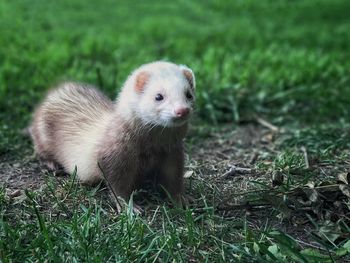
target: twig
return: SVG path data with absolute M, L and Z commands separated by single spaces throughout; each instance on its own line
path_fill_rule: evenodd
M 220 204 L 215 208 L 220 211 L 225 210 L 240 210 L 244 209 L 249 210 L 251 211 L 256 210 L 266 209 L 267 207 L 271 207 L 271 204 L 269 203 L 258 203 L 254 204 L 250 203 L 244 203 L 240 204 L 231 205 L 227 204 L 227 205 Z
M 305 168 L 308 169 L 310 168 L 308 157 L 307 151 L 305 147 L 303 145 L 301 148 L 302 153 L 303 152 L 305 164 Z
M 297 242 L 310 247 L 325 251 L 327 251 L 327 250 L 320 246 L 314 245 L 310 243 L 305 242 L 299 239 L 296 239 Z
M 279 130 L 280 129 L 276 126 L 261 118 L 256 116 L 256 121 L 263 126 L 266 127 L 275 132 L 278 132 Z
M 251 168 L 246 168 L 238 167 L 234 165 L 232 165 L 230 169 L 230 170 L 225 173 L 224 173 L 223 177 L 226 178 L 232 176 L 234 176 L 236 174 L 249 174 L 253 171 L 252 170 Z
M 295 194 L 297 190 L 301 190 L 308 189 L 310 188 L 304 186 L 298 187 L 292 189 L 288 191 L 283 192 L 272 189 L 255 190 L 231 194 L 228 196 L 230 197 L 224 200 L 230 200 L 235 197 L 241 196 L 245 196 L 251 194 L 262 194 L 267 193 L 271 194 L 275 197 L 280 197 L 284 195 L 291 195 Z M 329 188 L 333 191 L 337 191 L 339 188 L 339 184 L 331 184 L 329 185 L 315 186 L 314 189 L 317 190 L 321 189 L 320 190 Z M 205 182 L 204 179 L 203 182 Z
M 227 160 L 231 158 L 227 155 L 223 153 L 219 152 L 215 153 L 220 157 Z
M 119 205 L 120 210 L 122 207 L 118 199 L 118 197 L 109 181 L 105 175 L 101 167 L 99 162 L 98 161 L 98 166 L 104 178 L 107 183 L 107 184 L 111 191 L 116 201 L 117 205 Z M 121 212 L 119 211 L 117 207 L 117 213 Z

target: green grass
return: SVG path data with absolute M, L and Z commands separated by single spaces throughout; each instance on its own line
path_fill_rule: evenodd
M 240 193 L 247 201 L 270 202 L 274 197 L 277 201 L 268 217 L 285 219 L 291 212 L 288 207 L 279 206 L 289 197 L 294 204 L 302 205 L 288 195 L 312 181 L 322 186 L 322 182 L 335 183 L 338 174 L 349 168 L 350 126 L 350 2 L 345 0 L 255 1 L 174 1 L 166 3 L 159 1 L 144 2 L 136 1 L 41 1 L 0 1 L 0 157 L 2 161 L 18 160 L 31 154 L 31 143 L 19 133 L 29 123 L 32 112 L 49 87 L 62 80 L 76 80 L 97 85 L 113 99 L 130 71 L 144 63 L 161 59 L 189 65 L 197 75 L 197 130 L 190 131 L 189 151 L 208 137 L 215 126 L 230 123 L 238 124 L 254 121 L 256 115 L 263 117 L 285 130 L 277 144 L 277 153 L 269 153 L 255 166 L 261 173 L 268 176 L 279 171 L 284 177 L 284 182 L 272 191 L 267 178 L 257 178 L 252 192 Z M 201 181 L 193 183 L 191 190 L 197 198 L 196 205 L 186 210 L 171 208 L 167 205 L 151 206 L 146 217 L 138 217 L 127 211 L 116 217 L 108 204 L 96 191 L 77 187 L 73 180 L 58 186 L 57 182 L 49 180 L 47 189 L 42 192 L 28 192 L 24 200 L 17 202 L 7 197 L 4 189 L 0 189 L 0 260 L 4 262 L 56 260 L 100 262 L 111 261 L 176 261 L 225 262 L 230 261 L 325 262 L 344 258 L 350 253 L 349 222 L 345 220 L 333 220 L 331 230 L 339 236 L 331 241 L 329 235 L 320 234 L 331 220 L 325 217 L 315 223 L 317 246 L 307 246 L 298 242 L 297 237 L 278 231 L 269 221 L 257 227 L 245 216 L 228 217 L 217 212 L 216 206 L 220 201 L 220 190 Z M 300 150 L 302 146 L 307 149 L 312 168 L 306 169 L 304 157 Z M 271 191 L 272 195 L 262 196 L 260 191 Z M 349 207 L 349 200 L 342 202 Z
M 0 256 L 4 263 L 11 259 L 18 262 L 24 259 L 31 261 L 78 261 L 100 262 L 113 261 L 123 262 L 128 261 L 148 262 L 167 261 L 181 261 L 186 262 L 192 259 L 207 262 L 247 261 L 266 262 L 274 261 L 285 262 L 289 259 L 299 262 L 318 262 L 322 259 L 331 262 L 328 255 L 312 249 L 301 249 L 293 237 L 267 227 L 259 231 L 252 231 L 244 218 L 238 218 L 227 220 L 215 214 L 213 207 L 208 206 L 204 198 L 200 207 L 185 210 L 176 208 L 171 209 L 166 205 L 159 206 L 146 217 L 138 217 L 129 209 L 118 216 L 113 216 L 113 210 L 109 205 L 101 201 L 101 194 L 98 189 L 87 190 L 78 186 L 72 175 L 72 179 L 64 183 L 61 190 L 57 193 L 58 185 L 52 178 L 48 178 L 46 191 L 34 192 L 26 192 L 27 198 L 17 203 L 9 203 L 2 194 L 0 201 L 1 207 L 0 232 Z M 343 242 L 336 252 L 346 254 L 349 249 L 349 242 Z

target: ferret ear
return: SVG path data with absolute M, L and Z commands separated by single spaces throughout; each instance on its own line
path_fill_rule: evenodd
M 139 93 L 141 93 L 143 91 L 146 84 L 149 81 L 150 75 L 148 72 L 142 71 L 138 73 L 137 74 L 135 84 L 135 90 Z
M 191 88 L 194 90 L 196 85 L 195 78 L 193 71 L 191 69 L 184 65 L 180 65 L 180 69 L 181 69 L 186 79 L 189 83 Z

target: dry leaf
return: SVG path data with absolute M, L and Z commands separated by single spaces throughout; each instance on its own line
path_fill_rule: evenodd
M 339 226 L 336 224 L 330 221 L 325 221 L 327 222 L 324 222 L 323 226 L 320 227 L 318 231 L 318 235 L 323 239 L 327 241 L 330 241 L 335 242 L 342 234 L 342 232 Z
M 273 133 L 269 133 L 265 135 L 261 138 L 261 142 L 264 143 L 270 143 L 272 142 L 274 138 L 274 134 Z
M 349 184 L 350 178 L 350 173 L 340 173 L 338 176 L 338 180 L 343 183 L 345 184 Z
M 315 183 L 313 182 L 309 182 L 305 185 L 307 186 L 311 189 L 314 189 L 315 185 Z
M 21 190 L 17 189 L 18 190 L 15 190 L 8 195 L 12 198 L 13 198 L 17 197 L 21 195 L 22 195 L 22 194 Z
M 307 196 L 310 201 L 314 203 L 318 200 L 319 195 L 317 191 L 314 188 L 315 185 L 314 182 L 308 182 L 306 185 L 310 188 L 307 188 L 303 189 L 304 192 Z
M 192 176 L 194 173 L 194 171 L 188 171 L 184 174 L 184 178 L 188 178 L 192 177 Z
M 340 187 L 339 188 L 343 194 L 350 198 L 350 186 L 342 184 L 338 186 Z

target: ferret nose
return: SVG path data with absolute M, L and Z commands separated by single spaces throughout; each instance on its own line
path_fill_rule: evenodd
M 184 117 L 188 115 L 190 111 L 190 108 L 186 107 L 183 107 L 175 109 L 175 113 L 176 117 L 180 118 L 183 117 Z

